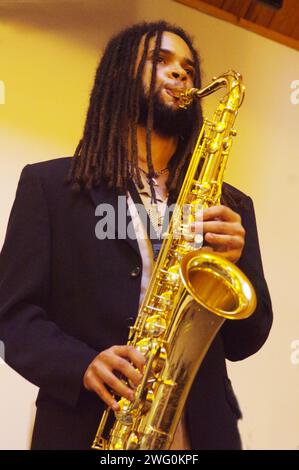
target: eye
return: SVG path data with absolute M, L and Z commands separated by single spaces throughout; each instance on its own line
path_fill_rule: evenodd
M 157 62 L 160 63 L 165 63 L 165 61 L 164 57 L 160 56 L 158 56 Z
M 185 69 L 185 70 L 187 74 L 187 75 L 192 76 L 194 75 L 194 73 L 192 69 Z

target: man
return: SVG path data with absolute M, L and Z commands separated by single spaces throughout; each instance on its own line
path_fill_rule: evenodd
M 40 388 L 32 445 L 32 449 L 89 449 L 105 405 L 117 410 L 118 406 L 112 392 L 131 400 L 134 395 L 134 387 L 140 383 L 145 359 L 139 351 L 126 345 L 129 325 L 134 321 L 152 269 L 154 254 L 149 242 L 139 236 L 143 228 L 134 209 L 137 199 L 143 202 L 158 233 L 167 202 L 176 201 L 202 121 L 200 106 L 195 102 L 187 112 L 178 108 L 178 94 L 190 86 L 200 87 L 199 58 L 186 32 L 163 22 L 136 25 L 120 33 L 108 43 L 96 74 L 83 136 L 72 159 L 64 158 L 26 166 L 22 172 L 0 260 L 0 339 L 5 342 L 7 363 Z M 203 229 L 206 243 L 231 261 L 237 263 L 254 284 L 258 299 L 257 311 L 251 318 L 237 322 L 226 322 L 210 348 L 193 384 L 172 448 L 213 449 L 239 449 L 241 445 L 237 425 L 241 414 L 226 371 L 225 359 L 240 360 L 252 355 L 262 346 L 268 335 L 272 320 L 271 303 L 263 272 L 251 199 L 228 185 L 223 186 L 223 199 L 225 204 L 205 210 Z M 117 237 L 100 239 L 95 236 L 95 208 L 108 203 L 117 210 L 119 197 L 125 195 L 129 209 L 128 222 L 132 221 L 139 240 Z M 119 372 L 130 380 L 128 387 L 119 378 Z M 67 173 L 67 184 L 62 183 Z M 191 230 L 199 231 L 197 224 Z

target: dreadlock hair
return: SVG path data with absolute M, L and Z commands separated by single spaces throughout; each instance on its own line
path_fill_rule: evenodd
M 75 151 L 66 179 L 66 183 L 71 183 L 74 190 L 89 189 L 105 183 L 119 193 L 126 193 L 128 180 L 133 176 L 140 187 L 143 187 L 138 165 L 137 130 L 139 114 L 139 102 L 144 66 L 147 58 L 149 42 L 152 37 L 156 39 L 152 62 L 152 73 L 149 90 L 146 138 L 147 160 L 149 176 L 154 176 L 154 169 L 151 156 L 151 133 L 153 126 L 153 102 L 156 80 L 156 72 L 162 36 L 164 31 L 171 32 L 181 37 L 187 44 L 192 54 L 194 63 L 194 86 L 200 88 L 201 84 L 199 58 L 197 53 L 188 34 L 182 29 L 163 21 L 149 23 L 143 22 L 124 30 L 111 39 L 107 45 L 96 72 L 94 84 L 91 94 L 83 135 Z M 166 184 L 169 191 L 176 197 L 181 186 L 191 155 L 202 121 L 202 112 L 199 102 L 192 104 L 193 119 L 187 137 L 180 138 L 176 151 L 168 165 L 169 171 L 169 176 Z M 136 63 L 140 42 L 144 36 L 144 47 L 136 73 Z M 129 165 L 129 154 L 131 161 Z

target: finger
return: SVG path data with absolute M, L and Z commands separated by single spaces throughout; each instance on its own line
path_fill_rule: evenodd
M 142 353 L 130 345 L 126 345 L 124 346 L 114 346 L 113 349 L 116 354 L 123 357 L 126 357 L 131 360 L 134 365 L 142 372 L 145 364 L 145 358 Z
M 242 253 L 241 250 L 237 249 L 236 250 L 222 251 L 217 252 L 217 254 L 228 260 L 233 263 L 236 263 L 240 258 Z
M 112 354 L 109 362 L 109 366 L 114 370 L 121 372 L 121 374 L 131 381 L 135 386 L 139 385 L 141 381 L 142 377 L 141 373 L 137 370 L 134 367 L 127 359 L 117 355 L 118 354 L 114 354 L 113 356 Z
M 245 236 L 245 230 L 242 225 L 238 222 L 229 222 L 221 220 L 215 220 L 213 221 L 207 221 L 203 223 L 195 222 L 191 224 L 191 232 L 199 234 L 203 234 L 208 232 L 219 233 L 234 235 L 234 234 L 238 235 Z
M 113 374 L 110 370 L 105 370 L 105 372 L 101 375 L 100 380 L 110 387 L 117 395 L 124 397 L 131 401 L 134 399 L 135 395 L 134 391 L 130 388 Z
M 219 218 L 226 221 L 237 222 L 241 222 L 241 218 L 239 214 L 228 207 L 223 205 L 216 205 L 203 210 L 203 220 L 211 220 L 209 219 Z
M 101 399 L 101 400 L 105 402 L 107 406 L 112 408 L 113 410 L 118 411 L 120 408 L 117 402 L 113 396 L 107 389 L 103 383 L 101 382 L 94 376 L 91 380 L 90 378 L 89 384 L 90 390 L 94 391 Z
M 221 234 L 236 235 L 244 236 L 245 235 L 245 231 L 242 225 L 238 222 L 216 221 L 208 221 L 203 223 L 203 233 L 207 233 L 209 232 L 217 234 Z
M 200 252 L 208 252 L 206 253 L 212 252 L 210 253 L 214 252 L 214 250 L 212 246 L 202 246 L 204 247 L 200 248 Z
M 244 239 L 240 236 L 233 235 L 219 234 L 212 233 L 208 232 L 205 236 L 206 241 L 210 244 L 215 247 L 223 247 L 223 251 L 226 251 L 234 249 L 242 249 L 244 245 Z
M 137 373 L 132 366 L 124 359 L 115 355 L 112 351 L 112 347 L 108 350 L 101 352 L 97 361 L 93 361 L 92 366 L 89 372 L 88 377 L 88 385 L 90 384 L 90 380 L 95 379 L 100 383 L 104 383 L 114 390 L 118 395 L 123 396 L 129 400 L 134 400 L 134 391 L 121 381 L 112 371 L 114 369 L 118 369 L 117 364 L 117 360 L 118 362 L 122 361 L 128 364 L 132 368 L 133 372 Z

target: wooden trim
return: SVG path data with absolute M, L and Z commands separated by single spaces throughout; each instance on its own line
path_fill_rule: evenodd
M 273 40 L 291 48 L 295 49 L 299 51 L 299 41 L 291 37 L 289 37 L 275 31 L 242 18 L 239 18 L 233 14 L 217 7 L 200 0 L 174 0 L 175 2 L 183 4 L 190 7 L 198 10 L 204 13 L 222 20 L 226 21 L 267 38 Z

